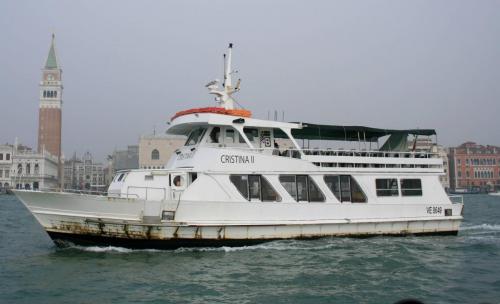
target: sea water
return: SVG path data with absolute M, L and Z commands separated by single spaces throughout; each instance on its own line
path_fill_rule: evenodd
M 14 196 L 0 195 L 0 303 L 392 303 L 405 298 L 415 298 L 425 303 L 500 303 L 500 197 L 484 195 L 465 196 L 465 217 L 458 236 L 345 238 L 326 238 L 308 241 L 304 240 L 277 241 L 249 247 L 224 248 L 179 249 L 174 251 L 140 250 L 112 247 L 83 247 L 75 246 L 63 249 L 56 248 L 38 223 Z

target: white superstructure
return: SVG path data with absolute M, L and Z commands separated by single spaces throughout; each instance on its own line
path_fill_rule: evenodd
M 250 118 L 250 111 L 235 109 L 232 94 L 239 86 L 231 86 L 230 54 L 226 64 L 223 90 L 218 91 L 215 81 L 207 85 L 211 93 L 216 95 L 221 107 L 194 109 L 176 113 L 167 134 L 188 136 L 185 145 L 177 150 L 163 169 L 156 170 L 144 169 L 118 172 L 109 187 L 107 196 L 92 196 L 66 193 L 19 191 L 15 192 L 55 241 L 66 240 L 82 244 L 106 244 L 119 246 L 173 248 L 184 246 L 215 246 L 248 244 L 277 239 L 335 236 L 430 234 L 457 234 L 462 217 L 463 203 L 452 203 L 439 182 L 439 176 L 444 173 L 442 159 L 432 152 L 408 150 L 408 137 L 430 136 L 436 133 L 432 130 L 391 130 L 362 127 L 280 122 Z M 385 138 L 382 148 L 349 150 L 328 148 L 306 149 L 299 145 L 300 141 L 321 140 L 322 145 L 340 141 L 353 141 L 364 147 L 377 146 Z M 287 142 L 286 149 L 280 147 L 277 142 Z

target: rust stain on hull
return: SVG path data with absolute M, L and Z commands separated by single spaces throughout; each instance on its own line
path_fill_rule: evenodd
M 62 221 L 45 230 L 58 245 L 58 240 L 68 240 L 77 244 L 110 245 L 123 246 L 133 248 L 172 248 L 206 246 L 210 247 L 225 246 L 238 246 L 256 244 L 275 240 L 288 239 L 315 239 L 325 237 L 371 237 L 379 235 L 401 236 L 410 235 L 456 235 L 458 230 L 446 231 L 433 230 L 413 232 L 405 229 L 388 233 L 380 231 L 367 233 L 363 232 L 332 232 L 317 234 L 304 234 L 302 230 L 299 234 L 277 234 L 267 237 L 263 235 L 259 236 L 254 233 L 254 238 L 248 236 L 250 227 L 244 226 L 238 227 L 245 230 L 246 234 L 240 235 L 233 233 L 226 235 L 228 226 L 188 226 L 166 225 L 162 226 L 143 224 L 119 223 L 107 223 L 99 219 L 87 220 L 82 222 Z

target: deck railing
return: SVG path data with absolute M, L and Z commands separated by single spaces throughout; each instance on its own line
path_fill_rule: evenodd
M 440 154 L 426 151 L 391 151 L 369 150 L 355 150 L 333 149 L 288 149 L 282 150 L 275 148 L 256 148 L 234 147 L 230 147 L 240 150 L 280 156 L 298 158 L 302 158 L 302 155 L 311 156 L 339 156 L 362 157 L 394 158 L 439 158 Z

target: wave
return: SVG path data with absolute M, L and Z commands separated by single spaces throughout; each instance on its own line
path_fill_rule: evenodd
M 221 247 L 183 247 L 174 251 L 178 253 L 187 252 L 228 252 L 226 253 L 233 252 L 253 250 L 273 250 L 277 251 L 300 250 L 304 250 L 311 251 L 328 249 L 339 246 L 342 241 L 345 240 L 339 238 L 333 241 L 329 240 L 327 244 L 325 244 L 325 239 L 320 242 L 323 244 L 316 244 L 317 241 L 309 240 L 281 240 L 271 241 L 264 243 L 256 245 L 233 247 L 229 247 L 225 246 Z
M 65 249 L 74 249 L 87 252 L 100 253 L 123 253 L 144 252 L 161 252 L 161 250 L 153 249 L 133 249 L 121 247 L 109 246 L 82 246 L 74 245 L 67 248 Z
M 465 231 L 470 230 L 483 230 L 496 231 L 500 231 L 500 225 L 498 224 L 485 224 L 487 223 L 479 225 L 464 226 L 459 229 Z

